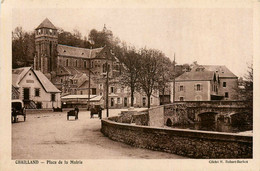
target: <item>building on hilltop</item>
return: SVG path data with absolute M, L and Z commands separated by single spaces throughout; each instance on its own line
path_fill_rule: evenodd
M 231 72 L 226 66 L 210 65 L 195 65 L 190 72 L 186 72 L 176 78 L 175 85 L 175 101 L 199 101 L 220 100 L 236 100 L 236 93 L 235 89 L 237 88 L 238 84 L 238 77 Z
M 122 86 L 120 80 L 118 79 L 121 73 L 122 65 L 110 48 L 106 46 L 104 47 L 92 49 L 81 48 L 58 44 L 58 35 L 57 28 L 46 18 L 35 30 L 35 46 L 34 69 L 40 71 L 45 74 L 58 89 L 62 91 L 62 96 L 69 95 L 89 95 L 87 94 L 93 95 L 107 97 L 105 96 L 106 90 L 106 74 L 108 68 L 109 86 L 109 107 L 111 108 L 130 107 L 130 95 L 129 91 L 125 91 L 126 87 Z M 147 97 L 141 93 L 136 93 L 135 107 L 147 107 Z M 153 97 L 153 105 L 159 105 L 159 94 L 158 97 Z M 103 31 L 109 32 L 104 25 Z

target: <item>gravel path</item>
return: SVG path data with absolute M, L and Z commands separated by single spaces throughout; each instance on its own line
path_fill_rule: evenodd
M 66 112 L 52 112 L 29 114 L 28 113 L 26 122 L 24 122 L 19 118 L 20 122 L 12 124 L 12 159 L 131 159 L 129 158 L 138 159 L 163 159 L 184 158 L 184 157 L 172 154 L 137 148 L 118 142 L 109 139 L 100 132 L 101 127 L 101 123 L 98 118 L 90 119 L 89 111 L 80 111 L 79 118 L 76 122 L 72 116 L 69 121 L 67 121 Z M 119 114 L 120 110 L 112 110 L 110 112 L 110 116 Z M 103 111 L 103 116 L 104 118 L 107 112 Z

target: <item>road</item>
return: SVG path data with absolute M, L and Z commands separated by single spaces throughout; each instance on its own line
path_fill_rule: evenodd
M 111 140 L 103 135 L 100 131 L 101 127 L 101 123 L 98 118 L 90 119 L 89 111 L 80 111 L 78 120 L 74 120 L 74 117 L 70 117 L 70 121 L 67 121 L 65 110 L 64 112 L 46 112 L 42 113 L 36 112 L 32 114 L 27 114 L 27 119 L 24 123 L 20 117 L 19 122 L 12 124 L 12 159 L 132 159 L 179 159 L 184 157 L 172 154 L 133 147 L 122 143 Z M 121 111 L 110 109 L 110 116 L 116 115 Z M 103 110 L 103 118 L 107 114 Z

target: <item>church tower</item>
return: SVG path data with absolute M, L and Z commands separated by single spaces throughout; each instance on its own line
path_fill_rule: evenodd
M 36 70 L 40 70 L 42 73 L 47 74 L 51 74 L 51 73 L 56 71 L 57 67 L 57 51 L 58 35 L 56 27 L 46 18 L 35 30 L 35 48 L 36 53 L 34 59 L 34 69 Z

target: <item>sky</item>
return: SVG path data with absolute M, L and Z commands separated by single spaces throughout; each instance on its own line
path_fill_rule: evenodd
M 12 29 L 18 26 L 22 26 L 25 31 L 32 31 L 47 17 L 55 26 L 71 32 L 75 29 L 79 30 L 86 37 L 91 29 L 102 30 L 104 25 L 113 32 L 114 36 L 125 42 L 138 48 L 146 47 L 161 50 L 168 57 L 173 60 L 175 54 L 177 64 L 190 64 L 195 61 L 203 65 L 225 65 L 235 74 L 239 77 L 245 75 L 247 71 L 247 66 L 252 63 L 253 53 L 253 11 L 249 8 L 83 8 L 52 8 L 38 9 L 34 8 L 28 9 L 12 9 Z

